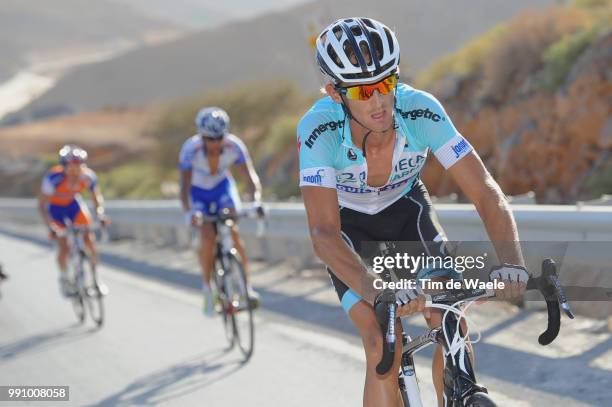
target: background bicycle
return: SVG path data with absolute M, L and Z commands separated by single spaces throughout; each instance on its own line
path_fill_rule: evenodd
M 71 281 L 71 291 L 69 296 L 73 306 L 76 316 L 80 323 L 84 323 L 87 313 L 98 328 L 102 326 L 105 319 L 104 302 L 104 298 L 108 293 L 108 287 L 98 279 L 97 269 L 86 249 L 83 238 L 83 234 L 90 230 L 96 231 L 101 230 L 99 226 L 84 228 L 68 224 L 64 233 L 67 237 L 69 248 L 69 277 Z
M 216 288 L 217 297 L 215 305 L 215 309 L 222 317 L 226 337 L 230 347 L 237 346 L 246 362 L 252 355 L 254 348 L 254 329 L 253 310 L 259 305 L 257 301 L 249 295 L 247 278 L 242 261 L 235 247 L 231 232 L 232 227 L 237 219 L 241 217 L 253 217 L 257 216 L 256 208 L 233 214 L 228 209 L 222 210 L 218 216 L 208 216 L 196 211 L 197 226 L 201 226 L 205 222 L 213 222 L 216 232 L 216 243 L 214 267 L 212 279 Z M 265 224 L 262 219 L 258 219 L 258 235 L 264 232 Z

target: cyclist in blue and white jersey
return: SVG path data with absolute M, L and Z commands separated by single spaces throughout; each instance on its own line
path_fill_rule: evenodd
M 316 40 L 317 62 L 326 79 L 326 96 L 316 102 L 304 115 L 297 128 L 301 187 L 314 250 L 327 266 L 333 284 L 343 307 L 361 335 L 366 355 L 366 378 L 363 401 L 364 406 L 397 406 L 401 404 L 396 374 L 378 375 L 375 370 L 382 353 L 382 337 L 373 308 L 381 293 L 374 288 L 374 279 L 359 255 L 364 241 L 420 241 L 428 255 L 444 255 L 445 234 L 436 219 L 429 196 L 420 178 L 428 153 L 432 152 L 475 206 L 503 264 L 492 273 L 491 278 L 505 281 L 505 289 L 496 291 L 499 298 L 513 298 L 523 294 L 528 276 L 518 244 L 512 244 L 510 249 L 500 242 L 518 242 L 517 228 L 506 198 L 468 141 L 455 127 L 442 106 L 433 95 L 398 82 L 400 48 L 394 32 L 381 23 L 369 18 L 349 18 L 338 20 L 323 30 Z M 422 311 L 429 327 L 440 326 L 441 313 L 425 308 L 424 296 L 416 290 L 401 290 L 396 293 L 398 300 L 398 317 Z M 437 346 L 432 365 L 435 388 L 441 406 L 443 383 L 442 379 L 443 361 L 441 347 Z M 438 279 L 461 278 L 454 270 L 421 269 L 416 278 Z
M 261 204 L 261 185 L 245 145 L 239 138 L 229 132 L 230 119 L 225 111 L 217 107 L 209 107 L 199 110 L 195 121 L 199 133 L 186 140 L 179 154 L 179 166 L 181 173 L 181 191 L 180 196 L 187 223 L 197 225 L 196 215 L 200 213 L 211 216 L 218 214 L 222 209 L 228 209 L 233 213 L 240 209 L 240 198 L 229 168 L 234 168 L 246 183 L 247 189 L 258 210 L 259 216 L 264 216 Z M 202 270 L 203 312 L 207 315 L 212 315 L 216 293 L 212 293 L 210 284 L 214 260 L 216 233 L 211 222 L 204 222 L 201 227 L 201 246 L 198 251 L 198 256 Z M 239 235 L 237 224 L 231 229 L 236 248 L 242 260 L 248 279 L 248 263 L 244 245 Z M 256 305 L 259 298 L 258 293 L 248 283 L 249 295 Z

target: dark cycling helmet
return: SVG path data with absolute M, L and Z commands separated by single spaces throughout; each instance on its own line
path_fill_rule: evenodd
M 223 109 L 216 107 L 208 107 L 200 110 L 197 115 L 195 121 L 198 131 L 204 138 L 218 139 L 223 137 L 228 134 L 229 130 L 230 120 L 228 114 Z
M 322 31 L 316 40 L 317 56 L 317 62 L 322 72 L 331 78 L 336 85 L 341 82 L 348 84 L 368 82 L 374 82 L 388 76 L 398 69 L 400 58 L 400 48 L 395 35 L 387 26 L 371 18 L 356 17 L 337 20 Z
M 83 149 L 76 145 L 70 144 L 62 147 L 59 152 L 59 162 L 63 165 L 68 164 L 66 163 L 73 162 L 82 163 L 86 162 L 88 157 L 88 153 Z

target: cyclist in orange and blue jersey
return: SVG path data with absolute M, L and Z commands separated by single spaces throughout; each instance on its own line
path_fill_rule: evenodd
M 57 260 L 60 271 L 60 287 L 63 295 L 69 296 L 71 292 L 71 284 L 67 272 L 67 265 L 69 250 L 67 239 L 64 233 L 67 223 L 87 229 L 92 223 L 92 218 L 87 206 L 82 199 L 81 193 L 88 191 L 91 195 L 94 205 L 96 216 L 102 225 L 109 221 L 104 213 L 103 200 L 95 172 L 86 166 L 87 155 L 85 150 L 75 145 L 65 145 L 59 152 L 59 164 L 49 169 L 43 178 L 39 200 L 39 211 L 44 223 L 49 229 L 49 235 L 51 239 L 57 240 L 59 249 Z M 97 253 L 90 230 L 83 235 L 84 241 L 94 266 L 97 262 Z

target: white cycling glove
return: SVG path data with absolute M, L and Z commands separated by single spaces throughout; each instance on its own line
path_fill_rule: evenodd
M 507 264 L 503 264 L 492 268 L 490 275 L 490 281 L 497 280 L 512 282 L 517 282 L 526 283 L 530 277 L 525 267 L 516 265 Z
M 403 289 L 396 291 L 395 295 L 396 297 L 396 303 L 399 307 L 407 304 L 411 301 L 416 299 L 419 295 L 424 294 L 420 288 L 415 289 Z

